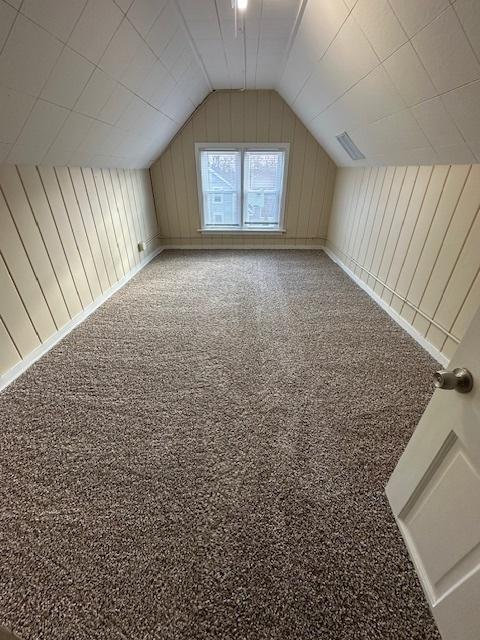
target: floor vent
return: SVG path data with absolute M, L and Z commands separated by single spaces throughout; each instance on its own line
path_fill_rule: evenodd
M 356 160 L 365 159 L 364 155 L 358 148 L 355 144 L 350 137 L 347 132 L 343 132 L 343 133 L 337 136 L 336 137 L 338 141 L 342 147 L 346 152 L 352 160 Z

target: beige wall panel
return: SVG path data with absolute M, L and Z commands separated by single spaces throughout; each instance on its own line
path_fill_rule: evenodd
M 139 183 L 139 188 L 140 198 L 144 212 L 145 218 L 149 224 L 150 238 L 158 234 L 158 223 L 153 195 L 153 191 L 150 173 L 149 171 L 144 171 L 136 170 L 135 174 Z
M 317 151 L 319 146 L 315 139 L 307 132 L 303 169 L 303 173 L 300 184 L 299 212 L 296 223 L 294 236 L 303 238 L 307 237 L 307 233 L 310 219 L 312 197 L 314 182 L 317 157 Z
M 189 220 L 187 190 L 183 159 L 183 150 L 181 137 L 177 137 L 171 146 L 172 171 L 175 191 L 176 196 L 177 214 L 180 233 L 180 237 L 187 238 L 193 232 L 189 228 Z
M 53 168 L 49 167 L 38 167 L 39 173 L 45 193 L 51 209 L 53 217 L 61 239 L 75 284 L 83 307 L 87 306 L 92 300 L 92 294 L 78 247 L 59 186 L 56 174 Z
M 56 328 L 53 318 L 21 240 L 2 193 L 0 193 L 0 251 L 6 264 L 20 296 L 26 307 L 39 338 L 43 341 L 55 333 Z
M 256 120 L 257 142 L 269 142 L 270 120 L 270 101 L 271 91 L 259 90 L 257 93 L 257 118 Z
M 182 140 L 182 152 L 184 164 L 187 214 L 188 224 L 188 233 L 187 237 L 191 237 L 196 235 L 198 227 L 197 227 L 199 216 L 196 183 L 197 178 L 196 173 L 195 159 L 193 154 L 188 152 L 194 144 L 193 129 L 193 123 L 191 122 L 186 126 Z
M 129 261 L 129 269 L 132 269 L 138 261 L 138 253 L 136 244 L 131 225 L 124 203 L 117 171 L 116 169 L 112 169 L 103 171 L 109 171 L 111 178 L 116 205 L 119 217 Z
M 257 141 L 257 92 L 251 91 L 244 93 L 244 132 L 246 141 L 255 142 Z M 217 138 L 210 136 L 208 141 L 215 141 Z
M 137 245 L 139 239 L 147 240 L 146 256 L 158 247 L 158 230 L 149 171 L 93 170 L 85 168 L 20 167 L 0 165 L 0 377 L 17 365 L 58 330 L 128 273 L 140 260 Z
M 2 294 L 1 301 L 1 313 L 2 321 L 9 330 L 10 334 L 18 352 L 24 357 L 26 355 L 40 344 L 40 340 L 19 294 L 16 286 L 10 274 L 7 269 L 4 259 L 0 258 L 0 290 Z
M 230 114 L 232 138 L 232 142 L 241 142 L 245 140 L 244 113 L 244 96 L 243 92 L 233 92 L 231 95 L 230 104 L 231 114 Z M 194 140 L 202 141 L 199 136 L 200 133 L 195 126 L 195 118 L 194 121 Z
M 375 221 L 387 171 L 386 168 L 382 167 L 377 172 L 372 197 L 365 221 L 365 224 L 362 238 L 360 244 L 357 261 L 362 265 L 365 264 L 366 253 L 368 248 L 373 226 Z M 358 265 L 355 265 L 355 273 L 361 278 L 364 273 Z
M 126 184 L 125 172 L 121 170 L 116 170 L 122 198 L 122 202 L 126 216 L 131 236 L 133 250 L 136 257 L 136 263 L 139 259 L 138 252 L 138 243 L 141 239 L 141 234 L 139 228 L 135 207 L 132 208 Z
M 65 167 L 58 167 L 56 170 L 58 180 L 72 228 L 88 280 L 93 299 L 97 298 L 102 292 L 96 267 L 88 240 L 87 234 L 77 201 L 70 174 L 69 169 Z
M 96 270 L 102 291 L 106 291 L 110 285 L 107 273 L 105 259 L 94 220 L 90 203 L 86 190 L 82 172 L 80 168 L 70 168 L 70 174 L 73 187 L 85 230 L 90 251 L 94 261 Z
M 474 224 L 470 229 L 464 245 L 458 259 L 448 273 L 443 274 L 444 290 L 438 304 L 432 315 L 436 321 L 450 331 L 458 314 L 470 292 L 477 275 L 480 264 L 479 256 L 480 240 L 480 216 L 477 212 Z
M 469 167 L 461 166 L 453 166 L 450 171 L 430 229 L 424 246 L 410 287 L 408 291 L 408 297 L 415 305 L 419 305 L 429 281 L 447 231 L 459 200 L 462 190 L 468 175 Z
M 230 99 L 231 93 L 218 93 L 218 115 L 219 121 L 218 125 L 219 127 L 218 134 L 220 142 L 232 142 L 232 126 L 230 114 L 231 110 Z
M 387 285 L 393 289 L 396 290 L 400 274 L 406 259 L 421 209 L 433 170 L 433 167 L 424 166 L 426 167 L 420 167 L 407 209 L 403 225 L 399 235 L 398 243 L 393 255 L 392 262 L 386 280 Z M 389 304 L 392 300 L 393 294 L 384 298 Z
M 115 228 L 114 219 L 111 211 L 102 170 L 100 169 L 93 169 L 92 173 L 96 191 L 105 227 L 108 243 L 112 257 L 113 264 L 115 272 L 116 280 L 120 279 L 125 273 L 124 266 Z
M 286 205 L 285 228 L 287 229 L 286 236 L 289 238 L 297 238 L 296 233 L 300 211 L 300 200 L 302 192 L 302 186 L 304 170 L 307 131 L 298 119 L 295 123 L 295 128 L 293 145 L 290 149 L 289 170 L 289 188 L 286 194 Z
M 134 219 L 130 210 L 127 194 L 122 185 L 122 181 L 121 177 L 123 173 L 122 170 L 116 169 L 112 169 L 111 171 L 114 177 L 116 188 L 118 194 L 119 204 L 123 213 L 123 219 L 127 229 L 130 246 L 130 254 L 132 258 L 132 262 L 133 266 L 139 263 L 138 242 L 138 237 L 135 228 Z
M 19 167 L 20 176 L 31 208 L 34 213 L 35 220 L 38 225 L 64 298 L 68 311 L 71 318 L 83 310 L 82 303 L 78 294 L 65 251 L 50 208 L 38 171 L 37 167 L 33 166 Z
M 161 161 L 162 165 L 162 173 L 164 181 L 163 186 L 165 194 L 167 208 L 169 213 L 168 214 L 170 233 L 175 237 L 181 238 L 181 223 L 178 211 L 177 202 L 177 195 L 175 189 L 175 184 L 173 171 L 172 154 L 171 148 L 169 148 L 162 157 Z
M 282 99 L 274 90 L 215 92 L 204 102 L 150 170 L 157 216 L 161 231 L 162 243 L 171 246 L 218 246 L 225 244 L 232 246 L 316 246 L 326 237 L 336 174 L 336 166 Z M 268 234 L 216 235 L 200 233 L 201 220 L 198 196 L 195 151 L 195 142 L 230 142 L 290 142 L 290 158 L 286 191 L 286 205 L 284 215 L 286 234 L 279 237 Z
M 164 185 L 163 168 L 163 163 L 159 161 L 150 169 L 151 173 L 155 199 L 155 204 L 157 212 L 157 216 L 159 223 L 159 231 L 161 236 L 166 238 L 171 236 L 169 218 L 169 210 L 166 203 L 166 197 Z
M 85 186 L 86 195 L 89 203 L 95 227 L 96 232 L 101 249 L 104 264 L 108 280 L 108 287 L 116 282 L 117 278 L 116 272 L 109 240 L 97 190 L 93 174 L 92 169 L 87 168 L 81 170 Z
M 322 239 L 326 237 L 329 215 L 323 215 L 322 212 L 326 211 L 325 204 L 327 196 L 327 191 L 329 187 L 329 172 L 331 161 L 319 146 L 317 150 L 313 187 L 310 204 L 310 210 L 306 235 L 307 240 L 312 240 L 316 238 Z
M 439 166 L 434 168 L 423 202 L 413 236 L 395 289 L 401 296 L 405 297 L 416 272 L 420 257 L 430 229 L 432 225 L 437 207 L 443 191 L 449 171 L 449 166 Z M 403 310 L 401 305 L 399 311 Z
M 465 166 L 391 167 L 376 169 L 338 169 L 329 227 L 327 245 L 336 256 L 388 304 L 449 359 L 453 354 L 480 302 L 480 165 Z M 371 176 L 377 171 L 373 189 Z
M 105 189 L 115 236 L 122 264 L 122 268 L 125 275 L 130 269 L 130 264 L 125 236 L 119 210 L 117 204 L 110 172 L 108 170 L 102 169 L 101 174 Z
M 213 95 L 211 100 L 207 101 L 206 106 L 206 122 L 207 140 L 219 140 L 219 93 Z
M 6 201 L 25 249 L 57 328 L 64 326 L 70 319 L 67 307 L 43 239 L 34 217 L 18 174 L 17 168 L 13 165 L 0 165 L 0 184 Z
M 0 318 L 0 371 L 7 371 L 21 361 L 21 356 L 8 333 L 2 320 Z
M 360 251 L 360 247 L 363 240 L 366 224 L 368 217 L 368 212 L 370 208 L 376 184 L 376 180 L 378 175 L 378 169 L 372 168 L 365 171 L 366 182 L 366 186 L 361 198 L 357 213 L 354 227 L 352 235 L 352 243 L 350 252 L 355 261 L 358 261 L 358 256 Z
M 480 183 L 480 164 L 472 168 L 451 220 L 426 289 L 419 306 L 424 313 L 431 317 L 435 317 L 436 312 L 446 285 L 449 281 L 449 276 L 453 274 L 465 244 L 475 236 L 475 231 L 472 227 L 477 216 L 480 205 L 480 191 L 478 187 Z M 458 286 L 456 290 L 458 295 L 465 294 L 472 280 L 457 281 Z M 480 249 L 480 243 L 476 247 Z
M 269 126 L 269 135 L 268 140 L 271 142 L 276 142 L 281 141 L 282 135 L 282 121 L 283 117 L 284 103 L 280 96 L 275 92 L 271 92 L 270 97 L 270 111 L 268 128 Z
M 140 213 L 140 209 L 137 205 L 134 188 L 133 186 L 131 172 L 130 170 L 120 172 L 121 185 L 122 183 L 126 192 L 129 204 L 129 208 L 133 219 L 137 237 L 137 242 L 143 240 L 147 240 L 148 236 L 145 232 L 145 227 L 144 222 Z
M 344 246 L 347 253 L 350 257 L 350 248 L 352 240 L 353 232 L 356 223 L 358 212 L 358 207 L 361 200 L 361 195 L 366 187 L 368 176 L 368 169 L 364 169 L 359 172 L 358 176 L 353 186 L 352 198 L 349 207 L 349 214 L 350 224 L 346 227 L 345 234 L 345 242 Z
M 388 278 L 389 270 L 395 254 L 400 233 L 404 223 L 410 201 L 416 181 L 418 173 L 418 167 L 408 167 L 405 173 L 399 197 L 393 213 L 393 217 L 385 243 L 383 254 L 377 275 L 382 282 L 386 282 Z M 381 296 L 384 288 L 378 281 L 375 285 L 375 289 Z
M 406 172 L 406 167 L 396 167 L 385 210 L 376 240 L 372 263 L 370 269 L 374 276 L 377 276 L 380 266 L 384 254 L 390 231 Z M 376 284 L 376 280 L 371 276 L 369 276 L 368 283 L 373 289 Z
M 480 274 L 477 270 L 477 276 L 456 318 L 451 331 L 455 336 L 463 336 L 467 330 L 479 306 L 480 294 Z

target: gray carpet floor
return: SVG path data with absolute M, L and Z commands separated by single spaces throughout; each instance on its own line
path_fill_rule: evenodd
M 0 622 L 25 640 L 265 640 L 438 640 L 438 635 L 384 495 L 384 486 L 431 395 L 434 361 L 320 251 L 177 252 L 164 252 L 83 324 L 0 395 L 0 517 Z

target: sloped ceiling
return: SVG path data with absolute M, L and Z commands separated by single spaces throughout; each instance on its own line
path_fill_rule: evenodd
M 279 91 L 297 114 L 339 165 L 360 164 L 407 164 L 468 163 L 480 160 L 480 0 L 378 0 L 309 0 L 279 84 Z M 366 157 L 363 163 L 353 163 L 338 145 L 334 137 L 346 130 Z
M 190 114 L 210 90 L 205 76 L 196 58 L 174 1 L 163 0 L 0 0 L 0 161 L 24 164 L 148 167 Z
M 143 167 L 151 165 L 196 107 L 212 89 L 237 88 L 276 88 L 338 165 L 371 164 L 462 163 L 480 161 L 480 0 L 250 0 L 243 28 L 235 39 L 231 0 L 0 0 L 0 161 L 31 164 Z M 367 159 L 353 164 L 334 138 L 346 129 Z

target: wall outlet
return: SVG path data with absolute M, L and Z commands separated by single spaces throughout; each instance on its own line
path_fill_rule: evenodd
M 141 252 L 145 251 L 145 243 L 144 241 L 140 241 L 139 243 L 138 241 L 138 251 Z

